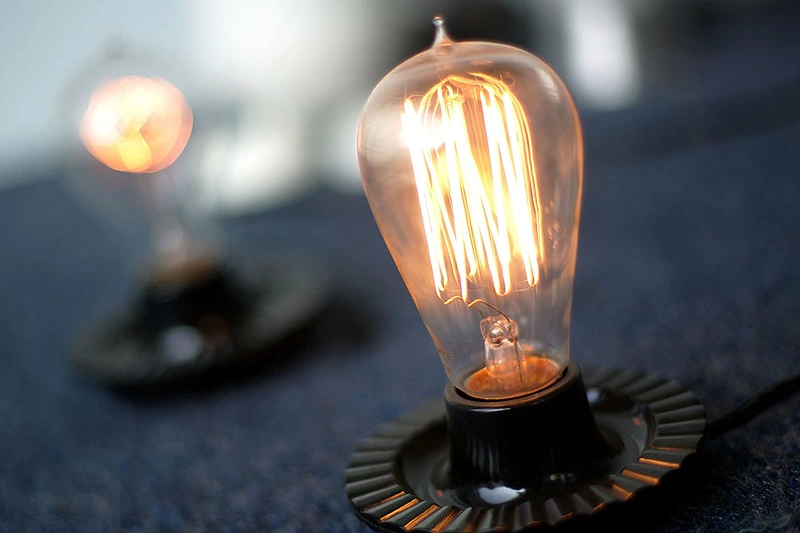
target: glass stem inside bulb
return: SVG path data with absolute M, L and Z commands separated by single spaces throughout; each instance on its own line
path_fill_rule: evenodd
M 485 352 L 485 364 L 488 374 L 506 387 L 513 388 L 525 383 L 524 368 L 524 352 L 518 340 L 518 326 L 516 322 L 507 317 L 498 315 L 485 318 L 481 321 L 480 325 L 484 340 Z
M 482 299 L 475 299 L 468 303 L 461 296 L 454 296 L 443 303 L 449 305 L 459 301 L 464 302 L 468 309 L 474 309 L 481 315 L 480 329 L 484 344 L 484 365 L 468 377 L 465 382 L 466 388 L 480 398 L 487 391 L 501 392 L 510 397 L 538 390 L 548 386 L 556 381 L 561 371 L 559 364 L 546 356 L 534 353 L 532 349 L 519 342 L 519 328 L 518 323 L 497 307 Z M 497 314 L 488 315 L 480 308 L 484 306 Z
M 173 282 L 186 283 L 207 270 L 214 268 L 217 260 L 208 242 L 203 241 L 189 214 L 181 207 L 179 186 L 175 176 L 166 169 L 155 173 L 141 176 L 141 192 L 144 197 L 152 233 L 153 259 L 149 274 L 151 283 Z
M 148 175 L 141 181 L 144 195 L 149 209 L 148 216 L 152 227 L 154 250 L 158 260 L 169 263 L 179 261 L 188 254 L 191 244 L 185 225 L 181 219 L 180 210 L 176 197 L 175 185 L 171 177 L 163 171 L 156 174 Z

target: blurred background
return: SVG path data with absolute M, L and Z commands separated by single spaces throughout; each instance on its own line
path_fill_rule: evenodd
M 483 2 L 478 0 L 429 1 L 345 0 L 329 2 L 310 0 L 146 0 L 119 2 L 40 0 L 36 2 L 5 2 L 0 19 L 0 44 L 4 50 L 0 108 L 6 126 L 0 130 L 0 188 L 49 174 L 36 169 L 58 163 L 71 133 L 61 121 L 70 86 L 89 68 L 120 47 L 173 70 L 196 115 L 196 131 L 188 150 L 198 156 L 196 175 L 214 195 L 206 203 L 229 213 L 249 212 L 285 202 L 310 188 L 321 185 L 360 194 L 354 143 L 355 130 L 362 104 L 377 81 L 396 64 L 430 45 L 432 35 L 431 14 L 444 13 L 453 36 L 510 42 L 526 48 L 550 63 L 569 85 L 587 124 L 589 165 L 673 148 L 674 143 L 695 143 L 744 129 L 768 127 L 772 122 L 791 120 L 780 112 L 780 102 L 762 99 L 757 92 L 784 89 L 778 96 L 796 95 L 800 44 L 797 1 L 785 0 L 556 0 Z M 615 118 L 631 107 L 661 114 L 670 121 L 648 140 L 616 123 Z M 718 108 L 748 98 L 769 107 L 765 112 L 749 108 L 745 117 L 732 117 Z

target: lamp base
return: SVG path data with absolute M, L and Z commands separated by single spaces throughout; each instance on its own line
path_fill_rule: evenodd
M 346 492 L 357 516 L 376 531 L 453 533 L 467 531 L 494 531 L 521 532 L 603 514 L 604 509 L 617 506 L 661 482 L 664 476 L 681 468 L 686 458 L 694 454 L 704 435 L 707 423 L 703 406 L 695 395 L 674 381 L 632 371 L 605 370 L 588 373 L 584 378 L 586 395 L 594 421 L 605 443 L 604 449 L 590 465 L 573 473 L 556 474 L 527 486 L 519 483 L 477 482 L 470 486 L 448 484 L 450 465 L 450 443 L 444 404 L 440 400 L 426 405 L 394 422 L 384 425 L 353 454 L 346 475 Z
M 73 365 L 84 375 L 111 387 L 135 389 L 188 383 L 235 364 L 254 362 L 267 356 L 269 347 L 301 328 L 321 313 L 330 296 L 330 288 L 325 274 L 307 263 L 276 256 L 248 263 L 225 261 L 186 266 L 186 276 L 175 274 L 166 277 L 155 272 L 126 305 L 92 324 L 79 337 L 70 354 Z

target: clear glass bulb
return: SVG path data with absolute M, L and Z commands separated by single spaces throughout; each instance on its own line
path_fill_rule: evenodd
M 576 109 L 563 82 L 548 65 L 529 53 L 507 45 L 483 42 L 453 42 L 446 34 L 441 19 L 436 18 L 437 34 L 433 47 L 396 67 L 377 85 L 365 105 L 358 133 L 359 164 L 367 198 L 382 234 L 437 349 L 451 383 L 469 396 L 482 399 L 510 398 L 538 391 L 557 381 L 569 361 L 569 330 L 582 184 L 582 136 Z

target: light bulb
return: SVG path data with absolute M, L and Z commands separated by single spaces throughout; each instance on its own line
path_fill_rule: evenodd
M 367 197 L 380 230 L 439 353 L 450 382 L 444 389 L 444 401 L 428 404 L 380 428 L 353 454 L 347 473 L 347 494 L 358 517 L 377 531 L 505 531 L 519 533 L 597 513 L 659 483 L 661 478 L 695 451 L 707 424 L 698 398 L 674 381 L 628 369 L 588 371 L 586 381 L 569 352 L 569 328 L 582 187 L 582 145 L 580 124 L 570 94 L 556 74 L 539 59 L 515 47 L 483 42 L 452 42 L 438 18 L 435 45 L 397 67 L 378 84 L 366 104 L 359 130 L 359 160 Z
M 164 78 L 128 75 L 99 83 L 94 89 L 80 123 L 79 133 L 81 141 L 88 152 L 109 169 L 127 174 L 140 185 L 140 193 L 149 210 L 148 216 L 152 229 L 154 243 L 153 280 L 161 278 L 191 277 L 191 271 L 197 270 L 196 244 L 176 199 L 178 184 L 175 177 L 163 172 L 175 162 L 184 150 L 191 134 L 193 122 L 192 112 L 182 93 Z
M 582 134 L 575 106 L 563 82 L 545 62 L 516 47 L 486 42 L 454 42 L 446 34 L 442 20 L 437 18 L 434 46 L 398 66 L 379 82 L 365 105 L 358 132 L 359 165 L 367 198 L 386 244 L 427 327 L 451 383 L 468 396 L 479 399 L 509 399 L 538 391 L 558 381 L 569 361 L 569 328 L 582 184 Z
M 127 263 L 137 265 L 150 283 L 188 282 L 201 273 L 215 267 L 219 260 L 218 242 L 210 218 L 199 212 L 200 185 L 196 177 L 195 158 L 185 150 L 193 133 L 194 119 L 192 110 L 180 89 L 181 75 L 123 47 L 113 47 L 103 59 L 80 72 L 65 92 L 63 123 L 68 128 L 65 137 L 70 143 L 68 153 L 70 184 L 77 197 L 101 217 L 103 225 L 113 228 L 113 234 L 122 242 Z

